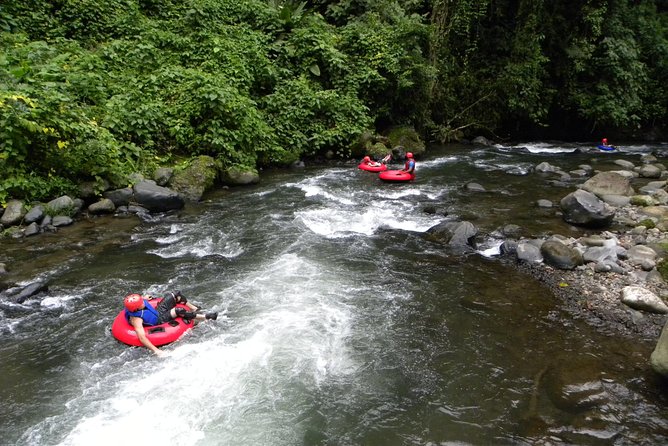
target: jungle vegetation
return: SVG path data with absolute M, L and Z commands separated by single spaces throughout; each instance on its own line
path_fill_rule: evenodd
M 206 153 L 227 166 L 257 167 L 287 165 L 300 158 L 320 156 L 327 152 L 343 158 L 349 156 L 352 144 L 365 132 L 382 133 L 395 126 L 413 126 L 426 140 L 446 142 L 481 134 L 497 138 L 600 138 L 601 132 L 626 138 L 645 138 L 665 132 L 668 121 L 668 6 L 660 0 L 315 0 L 310 2 L 294 0 L 4 0 L 0 10 L 0 204 L 13 197 L 35 200 L 73 191 L 78 181 L 103 180 L 122 186 L 129 172 L 147 172 L 156 166 Z

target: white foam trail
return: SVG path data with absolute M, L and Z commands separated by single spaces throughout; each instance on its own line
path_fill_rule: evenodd
M 444 157 L 441 157 L 428 160 L 421 160 L 417 161 L 416 168 L 416 173 L 423 169 L 428 169 L 440 167 L 444 165 L 450 164 L 459 161 L 460 158 L 453 156 L 448 156 Z
M 147 251 L 164 258 L 172 258 L 194 256 L 199 258 L 212 255 L 217 255 L 228 258 L 233 258 L 238 256 L 243 252 L 243 248 L 240 243 L 221 230 L 210 227 L 206 230 L 210 234 L 202 233 L 202 226 L 190 225 L 176 226 L 172 225 L 169 236 L 155 238 L 156 242 L 165 246 L 155 249 Z
M 322 187 L 314 185 L 301 185 L 299 186 L 305 193 L 305 197 L 315 197 L 319 196 L 331 201 L 334 201 L 343 204 L 347 205 L 354 204 L 354 201 L 348 198 L 339 196 L 335 194 L 329 192 Z
M 40 302 L 40 306 L 48 309 L 65 308 L 69 307 L 72 303 L 77 301 L 81 299 L 81 294 L 66 294 L 62 295 L 50 296 L 44 298 Z
M 294 254 L 286 254 L 260 267 L 231 289 L 221 292 L 221 299 L 236 299 L 232 305 L 242 313 L 234 318 L 234 330 L 228 332 L 218 321 L 202 323 L 183 339 L 167 348 L 172 353 L 163 361 L 143 353 L 136 359 L 121 358 L 116 371 L 108 371 L 113 364 L 87 366 L 81 371 L 82 393 L 67 403 L 66 413 L 45 420 L 24 435 L 25 443 L 40 443 L 42 435 L 66 420 L 75 422 L 60 444 L 71 446 L 127 442 L 130 435 L 133 442 L 171 445 L 220 444 L 253 445 L 293 444 L 304 436 L 294 424 L 295 408 L 308 403 L 319 387 L 331 379 L 353 373 L 357 367 L 347 343 L 354 322 L 351 310 L 345 302 L 350 296 L 340 282 L 341 271 L 307 261 Z M 136 357 L 139 351 L 126 354 Z

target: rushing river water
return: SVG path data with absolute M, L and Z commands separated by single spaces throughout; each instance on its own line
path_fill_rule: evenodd
M 606 336 L 569 315 L 545 286 L 517 271 L 496 254 L 495 229 L 510 223 L 521 225 L 526 236 L 582 234 L 561 221 L 555 208 L 538 210 L 536 199 L 558 200 L 573 190 L 581 178 L 554 185 L 555 176 L 536 174 L 532 168 L 544 160 L 567 171 L 587 163 L 596 169 L 612 170 L 615 158 L 639 162 L 640 153 L 668 151 L 667 145 L 627 147 L 622 153 L 570 153 L 577 145 L 546 143 L 481 149 L 462 147 L 433 148 L 418 163 L 416 181 L 410 184 L 386 184 L 352 165 L 263 173 L 260 185 L 213 192 L 205 201 L 174 214 L 147 219 L 104 217 L 24 240 L 3 240 L 0 258 L 11 272 L 4 278 L 24 285 L 39 278 L 49 282 L 49 293 L 19 305 L 0 298 L 0 444 L 31 445 L 165 444 L 170 445 L 284 446 L 523 444 L 641 445 L 668 443 L 667 386 L 651 372 L 647 361 L 656 340 L 634 340 Z M 166 349 L 171 355 L 161 360 L 142 348 L 129 348 L 112 339 L 109 329 L 127 291 L 159 293 L 177 289 L 203 307 L 221 312 L 218 321 L 203 323 Z M 477 252 L 455 252 L 424 237 L 424 231 L 445 219 L 471 220 L 482 232 Z M 561 382 L 599 386 L 598 400 L 568 406 L 560 398 Z M 468 192 L 462 187 L 471 180 L 485 186 L 487 193 Z

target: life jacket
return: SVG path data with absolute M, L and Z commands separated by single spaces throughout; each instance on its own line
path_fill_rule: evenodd
M 415 168 L 415 161 L 411 159 L 409 160 L 407 160 L 405 164 L 405 170 L 409 172 L 412 172 Z
M 126 318 L 130 323 L 130 317 L 138 317 L 142 319 L 144 325 L 149 326 L 158 325 L 159 319 L 159 315 L 157 310 L 144 298 L 144 304 L 145 308 L 137 311 L 131 312 L 125 309 L 125 314 Z

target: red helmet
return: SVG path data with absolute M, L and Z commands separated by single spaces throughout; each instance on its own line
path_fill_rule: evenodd
M 407 158 L 413 158 L 413 153 L 411 152 L 407 152 L 406 155 Z
M 602 143 L 607 145 L 608 141 L 607 138 L 603 138 L 602 141 Z
M 135 312 L 142 308 L 143 304 L 143 298 L 140 294 L 131 294 L 127 295 L 124 299 L 124 305 L 127 310 L 131 312 Z
M 365 156 L 363 159 L 364 162 L 370 162 L 370 158 L 369 156 Z

